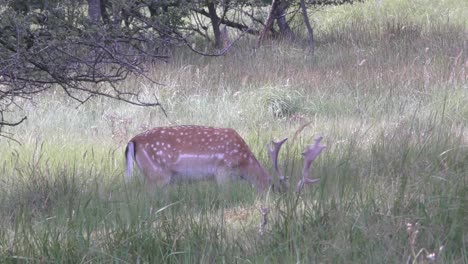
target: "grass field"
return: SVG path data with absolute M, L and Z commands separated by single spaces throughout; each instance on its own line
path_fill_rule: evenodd
M 180 51 L 170 63 L 154 65 L 150 76 L 163 85 L 156 85 L 142 78 L 127 80 L 121 88 L 142 91 L 147 100 L 158 97 L 168 115 L 167 119 L 159 108 L 142 108 L 100 98 L 80 106 L 59 92 L 48 94 L 24 104 L 22 114 L 28 114 L 28 121 L 11 131 L 20 144 L 0 138 L 0 263 L 163 263 L 468 263 L 468 2 L 461 0 L 440 1 L 420 0 L 416 1 L 388 0 L 322 9 L 313 13 L 317 45 L 314 56 L 309 55 L 300 47 L 277 42 L 253 51 L 255 40 L 243 40 L 225 57 L 209 58 Z M 314 163 L 313 176 L 321 178 L 320 184 L 308 188 L 299 195 L 293 192 L 259 195 L 244 181 L 226 187 L 207 182 L 176 185 L 147 194 L 143 183 L 136 179 L 127 186 L 123 181 L 125 144 L 132 136 L 151 127 L 172 124 L 200 124 L 235 128 L 245 139 L 261 162 L 270 168 L 265 146 L 272 139 L 291 138 L 280 156 L 282 170 L 296 182 L 302 168 L 300 152 L 320 134 L 328 147 Z M 259 209 L 262 205 L 269 207 L 268 222 L 262 236 L 258 232 L 262 217 Z M 292 140 L 299 128 L 309 122 L 307 126 Z

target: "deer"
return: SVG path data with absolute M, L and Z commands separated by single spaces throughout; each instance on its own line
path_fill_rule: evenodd
M 204 126 L 184 125 L 178 126 L 158 127 L 144 132 L 133 137 L 128 143 L 125 150 L 126 165 L 125 182 L 129 182 L 132 178 L 134 161 L 145 178 L 148 191 L 152 191 L 155 185 L 160 188 L 172 183 L 187 181 L 214 180 L 220 185 L 234 179 L 242 179 L 247 181 L 259 192 L 263 192 L 269 188 L 281 190 L 288 188 L 288 178 L 281 173 L 278 164 L 278 155 L 282 145 L 286 142 L 287 138 L 277 142 L 273 141 L 267 147 L 268 153 L 272 162 L 273 168 L 279 180 L 276 189 L 271 175 L 260 163 L 242 137 L 233 128 L 220 128 Z M 319 144 L 322 138 L 318 137 L 313 146 L 308 146 L 303 154 L 304 158 L 304 164 L 301 180 L 297 182 L 296 190 L 300 191 L 304 185 L 316 183 L 319 179 L 309 178 L 308 173 L 312 163 L 326 146 Z

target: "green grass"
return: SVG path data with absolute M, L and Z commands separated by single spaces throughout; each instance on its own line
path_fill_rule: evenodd
M 404 263 L 421 249 L 438 253 L 435 263 L 467 263 L 468 258 L 468 108 L 466 3 L 462 1 L 401 1 L 393 0 L 326 8 L 314 13 L 317 41 L 316 55 L 306 55 L 300 45 L 272 44 L 253 51 L 254 40 L 245 40 L 224 58 L 205 58 L 181 51 L 170 63 L 155 65 L 150 75 L 165 86 L 158 86 L 138 77 L 127 81 L 120 88 L 142 91 L 145 99 L 157 97 L 164 105 L 168 118 L 157 108 L 140 108 L 97 97 L 82 107 L 67 99 L 60 92 L 52 93 L 23 104 L 21 114 L 28 114 L 28 121 L 11 131 L 20 144 L 0 138 L 0 263 L 97 263 L 108 262 L 133 263 Z M 136 180 L 127 185 L 123 183 L 124 164 L 123 153 L 126 142 L 134 135 L 148 128 L 171 124 L 202 124 L 235 128 L 245 139 L 261 162 L 270 168 L 265 146 L 273 138 L 290 138 L 280 157 L 283 171 L 295 184 L 302 167 L 301 152 L 318 134 L 323 136 L 327 148 L 314 164 L 313 176 L 322 178 L 318 185 L 309 187 L 300 196 L 294 193 L 258 195 L 245 181 L 222 187 L 210 182 L 176 185 L 147 194 L 143 183 Z M 262 218 L 259 209 L 263 205 L 269 206 L 268 222 L 263 236 L 258 233 Z M 407 223 L 418 224 L 416 242 L 411 243 Z M 409 262 L 424 263 L 427 254 L 423 253 Z M 311 123 L 295 137 L 296 131 L 307 122 Z

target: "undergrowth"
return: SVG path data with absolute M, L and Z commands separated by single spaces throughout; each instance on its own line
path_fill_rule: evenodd
M 21 114 L 28 114 L 28 121 L 11 131 L 20 144 L 0 138 L 0 262 L 95 263 L 107 262 L 142 263 L 253 263 L 468 263 L 468 177 L 468 111 L 466 3 L 462 1 L 393 1 L 355 3 L 351 6 L 329 7 L 314 11 L 317 46 L 314 56 L 305 53 L 302 45 L 272 44 L 253 51 L 254 40 L 245 39 L 223 58 L 203 58 L 181 50 L 168 64 L 155 64 L 150 75 L 164 87 L 135 77 L 121 84 L 122 89 L 142 90 L 144 99 L 158 98 L 162 102 L 168 117 L 158 108 L 139 108 L 97 97 L 81 107 L 66 100 L 59 91 L 23 104 Z M 228 186 L 218 186 L 209 182 L 174 185 L 148 193 L 142 180 L 136 179 L 126 186 L 123 182 L 123 152 L 126 142 L 135 134 L 154 126 L 200 124 L 234 128 L 242 135 L 262 164 L 270 168 L 265 146 L 273 138 L 290 138 L 280 157 L 280 167 L 293 184 L 299 179 L 302 167 L 301 152 L 318 134 L 323 136 L 327 148 L 313 165 L 312 175 L 321 179 L 318 185 L 308 187 L 300 194 L 294 192 L 257 194 L 251 186 L 241 181 Z

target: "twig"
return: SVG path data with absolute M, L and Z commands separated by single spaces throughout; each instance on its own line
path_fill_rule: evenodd
M 269 208 L 262 205 L 261 204 L 261 208 L 259 210 L 262 216 L 262 220 L 260 226 L 259 231 L 258 231 L 261 236 L 265 233 L 265 229 L 268 222 L 268 218 Z

